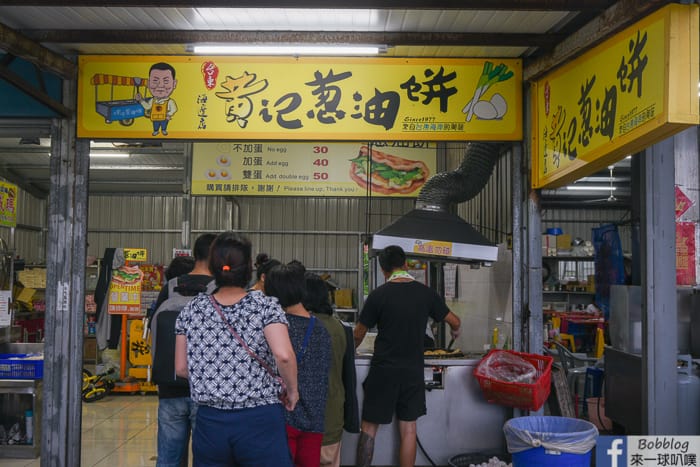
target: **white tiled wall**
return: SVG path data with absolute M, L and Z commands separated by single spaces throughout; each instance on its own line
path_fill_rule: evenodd
M 451 310 L 462 319 L 462 333 L 453 346 L 465 352 L 483 352 L 484 346 L 491 343 L 493 328 L 499 328 L 499 347 L 503 346 L 506 336 L 511 336 L 512 316 L 512 252 L 503 245 L 499 245 L 498 260 L 490 267 L 482 267 L 478 269 L 472 269 L 466 265 L 459 265 L 457 276 L 458 285 L 457 290 L 457 297 L 447 302 Z

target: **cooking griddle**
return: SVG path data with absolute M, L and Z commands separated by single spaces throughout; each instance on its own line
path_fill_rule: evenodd
M 444 359 L 461 358 L 465 356 L 463 352 L 457 349 L 448 351 L 444 349 L 426 349 L 424 352 L 424 358 L 431 359 Z

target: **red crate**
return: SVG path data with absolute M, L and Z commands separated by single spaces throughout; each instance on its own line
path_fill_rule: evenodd
M 493 349 L 487 354 L 475 368 L 473 373 L 476 378 L 487 401 L 524 410 L 539 410 L 547 399 L 550 393 L 552 357 L 548 356 L 518 352 L 510 350 Z M 520 357 L 534 365 L 536 372 L 536 381 L 532 384 L 502 381 L 488 376 L 484 373 L 485 361 L 496 352 L 507 352 Z

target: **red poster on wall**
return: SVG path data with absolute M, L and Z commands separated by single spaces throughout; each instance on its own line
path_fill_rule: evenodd
M 675 215 L 676 221 L 683 214 L 691 207 L 693 203 L 691 199 L 677 186 L 675 188 Z
M 696 253 L 695 234 L 695 223 L 691 222 L 676 222 L 676 277 L 677 285 L 696 285 L 696 268 L 695 257 Z

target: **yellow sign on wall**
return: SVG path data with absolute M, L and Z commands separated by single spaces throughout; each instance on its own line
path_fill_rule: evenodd
M 522 140 L 522 62 L 514 59 L 452 59 L 240 57 L 164 56 L 80 56 L 79 61 L 77 133 L 80 138 L 165 138 L 227 140 L 411 140 Z
M 125 261 L 132 262 L 146 262 L 148 258 L 147 255 L 147 249 L 143 248 L 123 248 Z
M 413 252 L 422 254 L 426 254 L 440 256 L 444 256 L 448 257 L 452 255 L 453 249 L 453 243 L 445 241 L 431 241 L 415 240 Z
M 109 314 L 141 314 L 141 300 L 142 282 L 144 274 L 138 266 L 130 266 L 124 265 L 112 271 L 112 274 L 109 287 L 108 304 L 107 308 Z
M 586 53 L 578 59 L 535 82 L 532 87 L 533 103 L 533 149 L 532 184 L 533 188 L 558 187 L 595 172 L 625 157 L 688 127 L 699 124 L 698 99 L 698 5 L 673 5 L 663 8 Z
M 377 197 L 416 197 L 427 179 L 436 172 L 436 143 L 422 142 L 407 142 L 377 143 L 370 146 L 362 143 L 340 142 L 309 143 L 305 142 L 242 142 L 238 143 L 197 143 L 193 144 L 192 185 L 191 193 L 196 195 L 275 196 L 305 196 L 354 197 L 371 195 Z
M 17 221 L 17 186 L 13 184 L 5 182 L 0 182 L 0 225 L 8 227 L 16 227 Z

